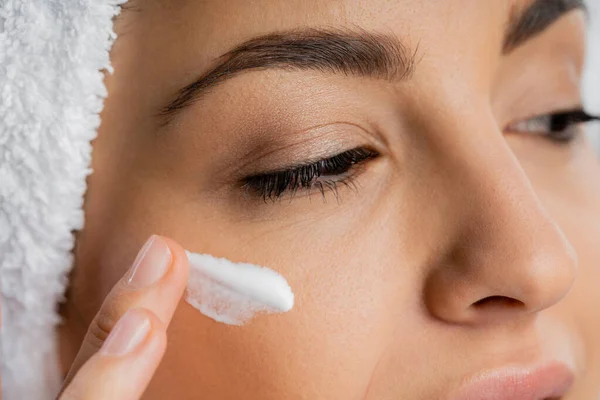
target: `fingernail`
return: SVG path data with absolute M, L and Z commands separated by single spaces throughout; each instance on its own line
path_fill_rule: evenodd
M 170 250 L 165 241 L 158 236 L 153 235 L 146 243 L 136 258 L 130 272 L 127 282 L 130 285 L 137 288 L 151 285 L 159 280 L 165 274 L 171 263 L 172 258 Z
M 131 310 L 126 312 L 124 316 L 120 319 L 112 330 L 101 348 L 100 352 L 107 355 L 116 356 L 121 356 L 129 353 L 135 350 L 144 340 L 147 337 L 150 330 L 151 324 L 147 316 L 140 312 L 135 312 L 135 310 Z

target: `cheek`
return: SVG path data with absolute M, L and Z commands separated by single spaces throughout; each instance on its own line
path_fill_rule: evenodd
M 366 391 L 372 372 L 389 341 L 390 331 L 394 329 L 393 315 L 401 305 L 396 302 L 399 287 L 397 269 L 381 263 L 390 247 L 381 245 L 382 240 L 368 233 L 368 228 L 352 236 L 335 237 L 326 241 L 300 237 L 290 240 L 284 232 L 266 234 L 252 240 L 252 246 L 237 246 L 246 239 L 239 229 L 231 232 L 231 236 L 219 236 L 217 240 L 209 235 L 195 235 L 195 247 L 210 248 L 235 260 L 247 260 L 275 268 L 287 278 L 295 293 L 295 306 L 292 311 L 281 315 L 260 316 L 241 327 L 226 326 L 210 320 L 182 301 L 169 330 L 169 345 L 166 357 L 149 391 L 157 394 L 166 387 L 197 388 L 199 397 L 275 399 L 288 398 L 359 398 Z M 333 237 L 323 231 L 311 237 Z M 174 393 L 164 393 L 165 398 Z M 356 243 L 363 243 L 359 249 Z
M 600 249 L 597 242 L 600 237 L 600 178 L 600 170 L 596 155 L 584 148 L 571 162 L 568 168 L 562 168 L 561 173 L 557 173 L 551 168 L 543 168 L 534 163 L 525 163 L 525 169 L 540 199 L 550 214 L 556 221 L 577 253 L 579 262 L 576 279 L 570 291 L 562 301 L 547 311 L 555 315 L 572 328 L 578 330 L 583 338 L 585 364 L 589 367 L 600 364 L 600 335 L 600 315 L 592 305 L 600 304 L 600 292 L 597 287 L 600 280 Z
M 394 334 L 415 302 L 415 278 L 400 261 L 404 257 L 398 236 L 380 228 L 386 225 L 397 226 L 389 220 L 392 213 L 379 203 L 377 213 L 370 213 L 354 206 L 331 204 L 339 211 L 322 220 L 317 219 L 286 225 L 280 222 L 291 218 L 283 213 L 274 227 L 266 228 L 267 222 L 232 221 L 216 211 L 212 202 L 192 197 L 160 180 L 146 180 L 122 186 L 121 198 L 128 200 L 115 204 L 116 216 L 105 230 L 104 247 L 93 246 L 97 254 L 97 276 L 87 282 L 101 282 L 104 293 L 95 297 L 102 299 L 115 282 L 125 273 L 140 247 L 151 233 L 155 233 L 174 238 L 186 249 L 267 266 L 276 270 L 288 280 L 296 296 L 294 310 L 282 315 L 259 316 L 245 326 L 233 327 L 217 323 L 205 317 L 182 300 L 169 328 L 167 353 L 148 391 L 155 398 L 187 398 L 191 387 L 198 391 L 192 397 L 223 398 L 253 398 L 269 399 L 295 398 L 361 398 L 381 357 L 389 348 Z M 315 204 L 312 215 L 326 206 Z

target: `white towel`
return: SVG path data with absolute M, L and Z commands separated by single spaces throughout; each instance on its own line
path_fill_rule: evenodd
M 73 231 L 83 226 L 82 198 L 89 169 L 91 148 L 90 142 L 95 136 L 106 91 L 100 69 L 110 70 L 108 52 L 115 37 L 112 27 L 112 19 L 119 11 L 118 5 L 123 0 L 0 0 L 0 269 L 2 300 L 2 387 L 4 400 L 52 400 L 61 383 L 58 372 L 54 331 L 59 318 L 56 312 L 56 305 L 63 295 L 72 261 Z
M 108 52 L 115 37 L 112 27 L 112 20 L 125 0 L 0 0 L 0 269 L 3 325 L 1 333 L 3 400 L 44 400 L 53 398 L 59 385 L 54 329 L 59 320 L 55 305 L 61 299 L 67 282 L 66 277 L 72 263 L 73 231 L 83 226 L 82 200 L 90 159 L 90 141 L 95 137 L 103 99 L 106 95 L 101 69 L 110 70 Z M 590 40 L 590 49 L 597 53 L 591 72 L 600 70 L 600 47 L 593 44 L 600 42 L 600 27 L 597 40 Z M 587 90 L 589 104 L 600 111 L 600 90 Z M 596 79 L 595 88 L 600 87 L 600 74 L 589 73 L 587 77 L 589 83 Z M 593 0 L 595 5 L 600 9 L 599 0 Z

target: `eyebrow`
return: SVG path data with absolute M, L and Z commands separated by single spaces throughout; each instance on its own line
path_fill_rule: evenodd
M 536 0 L 523 11 L 515 7 L 511 13 L 503 47 L 503 54 L 509 53 L 529 40 L 535 37 L 541 33 L 563 16 L 571 11 L 580 10 L 588 13 L 584 0 Z
M 359 30 L 304 29 L 270 34 L 246 41 L 216 59 L 216 66 L 177 92 L 173 100 L 160 110 L 159 117 L 163 118 L 163 126 L 169 123 L 178 111 L 198 101 L 213 88 L 223 82 L 238 75 L 243 72 L 276 69 L 287 71 L 310 70 L 329 73 L 342 73 L 346 75 L 398 81 L 410 79 L 415 69 L 418 46 L 413 50 L 401 42 L 396 36 Z M 507 27 L 502 52 L 507 54 L 542 32 L 567 13 L 577 9 L 587 11 L 583 0 L 536 0 L 524 10 L 515 7 L 511 13 Z
M 301 70 L 312 70 L 329 73 L 341 73 L 346 75 L 389 80 L 407 80 L 414 72 L 416 50 L 412 52 L 394 36 L 364 31 L 308 29 L 270 34 L 246 41 L 220 57 L 217 65 L 192 83 L 181 89 L 175 99 L 162 109 L 160 115 L 170 117 L 177 111 L 200 99 L 210 88 L 245 71 L 275 69 L 288 71 Z

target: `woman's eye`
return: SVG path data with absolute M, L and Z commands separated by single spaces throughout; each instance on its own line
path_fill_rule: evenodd
M 578 131 L 577 126 L 580 124 L 600 119 L 600 117 L 591 116 L 582 110 L 569 111 L 542 115 L 525 120 L 519 121 L 508 126 L 507 130 L 514 133 L 534 134 L 541 135 L 555 142 L 562 143 L 568 143 L 577 137 Z
M 264 200 L 276 200 L 286 193 L 293 195 L 299 190 L 306 190 L 317 189 L 323 196 L 326 190 L 332 190 L 337 194 L 337 185 L 342 184 L 351 184 L 355 174 L 353 170 L 370 160 L 379 156 L 378 152 L 361 147 L 349 150 L 319 161 L 303 163 L 288 168 L 247 177 L 242 180 L 242 187 L 248 192 L 258 196 Z

